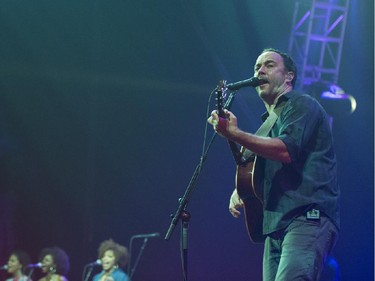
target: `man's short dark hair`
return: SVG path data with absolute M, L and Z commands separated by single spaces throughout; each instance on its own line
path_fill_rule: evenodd
M 291 56 L 288 55 L 288 54 L 276 49 L 272 48 L 267 48 L 263 50 L 262 53 L 269 52 L 274 52 L 279 54 L 283 59 L 284 65 L 287 71 L 289 72 L 289 71 L 294 73 L 294 77 L 292 81 L 291 82 L 294 89 L 297 78 L 297 67 L 294 61 Z

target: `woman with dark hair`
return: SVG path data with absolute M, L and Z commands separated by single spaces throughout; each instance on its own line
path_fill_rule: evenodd
M 29 255 L 25 252 L 20 250 L 14 250 L 10 255 L 7 264 L 7 271 L 12 277 L 5 280 L 8 281 L 27 281 L 27 276 L 26 276 L 24 271 L 28 264 L 30 264 L 30 259 Z
M 114 242 L 111 238 L 110 240 L 106 240 L 101 243 L 98 250 L 98 258 L 100 259 L 103 271 L 94 276 L 93 281 L 129 281 L 129 276 L 120 268 L 124 268 L 128 261 L 128 252 L 127 248 Z
M 65 251 L 58 247 L 53 247 L 51 248 L 46 248 L 42 250 L 39 256 L 39 260 L 41 263 L 42 272 L 46 275 L 38 281 L 68 281 L 65 276 L 69 270 L 69 259 Z

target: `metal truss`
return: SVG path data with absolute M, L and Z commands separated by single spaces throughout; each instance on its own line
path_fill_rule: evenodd
M 297 88 L 302 88 L 315 82 L 324 82 L 337 83 L 338 79 L 341 59 L 342 49 L 346 26 L 349 3 L 350 0 L 296 0 L 289 44 L 289 52 L 295 60 L 297 65 L 299 77 L 297 83 Z

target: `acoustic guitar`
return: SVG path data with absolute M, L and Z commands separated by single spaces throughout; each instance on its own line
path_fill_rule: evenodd
M 263 170 L 262 166 L 263 162 L 261 158 L 258 159 L 257 155 L 253 153 L 249 150 L 243 147 L 239 149 L 236 143 L 229 140 L 227 140 L 236 163 L 236 171 L 235 182 L 236 190 L 244 205 L 246 227 L 251 240 L 255 243 L 263 243 L 265 238 L 262 231 L 263 218 L 262 185 L 263 176 L 262 174 Z M 221 80 L 216 89 L 217 110 L 219 117 L 226 118 L 224 111 L 224 98 L 227 90 L 225 81 Z

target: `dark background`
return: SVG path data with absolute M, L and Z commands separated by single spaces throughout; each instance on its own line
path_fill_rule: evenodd
M 168 242 L 163 239 L 170 223 L 170 214 L 174 213 L 201 157 L 209 94 L 221 78 L 232 82 L 252 76 L 253 63 L 261 50 L 270 46 L 287 51 L 294 7 L 293 1 L 231 1 L 162 1 L 90 0 L 40 1 L 2 0 L 0 4 L 0 253 L 0 262 L 6 263 L 10 250 L 20 247 L 29 252 L 35 263 L 42 248 L 57 245 L 66 250 L 72 262 L 68 280 L 80 281 L 84 264 L 95 261 L 99 243 L 109 237 L 128 247 L 132 234 L 160 232 L 161 237 L 149 240 L 134 274 L 134 281 L 163 280 L 182 280 L 179 244 L 181 230 L 179 223 Z M 339 264 L 341 280 L 373 280 L 374 218 L 373 213 L 374 191 L 374 4 L 372 0 L 351 2 L 343 49 L 339 85 L 356 98 L 358 106 L 353 115 L 341 114 L 335 116 L 333 127 L 339 164 L 339 176 L 342 193 L 342 232 L 333 256 Z M 225 141 L 218 137 L 211 148 L 188 206 L 192 217 L 189 225 L 188 268 L 190 280 L 261 280 L 262 245 L 251 244 L 247 236 L 243 219 L 234 220 L 228 212 L 228 200 L 234 185 L 234 163 Z M 260 123 L 259 115 L 265 110 L 254 90 L 248 88 L 240 91 L 232 107 L 243 129 L 254 131 Z M 134 244 L 133 255 L 137 254 L 143 240 L 137 239 Z M 213 132 L 208 127 L 208 139 Z

